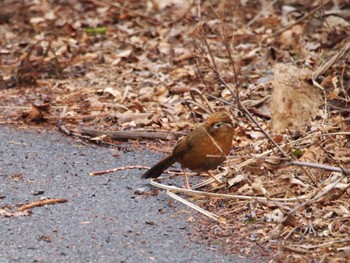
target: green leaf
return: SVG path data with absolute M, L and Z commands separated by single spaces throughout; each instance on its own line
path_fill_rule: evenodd
M 298 158 L 302 156 L 303 152 L 301 149 L 296 149 L 293 154 L 295 155 L 293 156 L 296 156 Z
M 85 31 L 88 35 L 102 35 L 106 34 L 107 28 L 105 27 L 97 27 L 93 28 L 86 28 Z

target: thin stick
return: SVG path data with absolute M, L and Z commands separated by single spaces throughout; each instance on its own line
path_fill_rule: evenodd
M 171 22 L 168 23 L 167 27 L 169 27 L 169 28 L 178 22 L 184 19 L 185 17 L 191 10 L 195 5 L 195 1 L 192 1 L 186 11 L 176 19 Z
M 252 19 L 247 23 L 248 28 L 249 27 L 257 20 L 269 9 L 279 0 L 275 0 L 273 1 L 272 1 L 264 8 Z
M 309 13 L 302 17 L 297 20 L 293 23 L 271 35 L 265 37 L 260 41 L 263 42 L 269 38 L 273 38 L 281 34 L 291 28 L 295 25 L 298 24 L 321 9 L 331 1 L 327 1 L 327 2 L 322 5 L 322 4 L 318 6 L 313 10 L 309 12 Z
M 214 220 L 221 223 L 226 224 L 226 219 L 210 212 L 194 204 L 179 196 L 170 191 L 165 192 L 171 197 L 180 202 L 201 213 Z
M 150 184 L 161 189 L 168 190 L 175 193 L 180 193 L 191 196 L 212 197 L 216 198 L 229 199 L 251 200 L 254 200 L 262 202 L 274 201 L 279 202 L 292 202 L 309 199 L 310 197 L 314 195 L 314 193 L 310 193 L 305 195 L 292 198 L 271 198 L 256 196 L 230 195 L 232 194 L 223 194 L 208 192 L 201 191 L 189 189 L 180 188 L 159 183 L 151 179 Z
M 209 171 L 207 171 L 207 174 L 213 179 L 220 184 L 223 183 L 218 179 Z
M 313 163 L 296 161 L 291 161 L 285 164 L 288 165 L 292 165 L 309 167 L 313 168 L 317 168 L 330 171 L 338 172 L 348 174 L 350 174 L 350 169 L 335 167 L 321 164 L 317 163 Z
M 105 174 L 110 173 L 122 171 L 132 169 L 150 169 L 150 167 L 146 166 L 122 166 L 124 167 L 119 167 L 111 169 L 104 170 L 102 171 L 90 172 L 89 175 L 92 176 L 96 176 Z
M 206 134 L 210 139 L 215 146 L 220 152 L 222 156 L 226 156 L 223 151 L 222 149 L 215 140 L 208 132 L 204 127 L 201 127 Z
M 326 186 L 312 198 L 301 204 L 296 207 L 290 211 L 288 213 L 285 218 L 290 215 L 297 211 L 299 209 L 306 206 L 307 205 L 312 203 L 316 201 L 323 196 L 333 189 L 336 185 L 346 177 L 346 175 L 342 175 L 344 176 L 340 177 L 332 183 Z
M 224 80 L 221 76 L 220 73 L 217 72 L 219 78 L 222 83 L 230 92 L 232 96 L 234 96 L 239 104 L 240 108 L 243 109 L 244 114 L 257 126 L 260 130 L 269 140 L 285 157 L 290 158 L 290 156 L 277 144 L 265 130 L 253 117 L 246 107 L 244 105 L 239 99 L 231 88 Z
M 82 134 L 87 136 L 96 137 L 104 135 L 110 136 L 112 140 L 118 140 L 139 139 L 155 139 L 168 140 L 172 138 L 173 137 L 172 133 L 165 132 L 149 131 L 139 131 L 141 130 L 135 131 L 130 131 L 132 130 L 124 131 L 106 131 L 85 127 L 81 127 L 79 130 Z
M 252 157 L 252 158 L 245 161 L 239 164 L 235 165 L 235 168 L 240 169 L 252 163 L 258 159 L 263 157 L 275 151 L 275 149 L 271 149 L 267 151 L 258 155 Z M 211 178 L 199 183 L 194 186 L 192 186 L 192 189 L 197 189 L 207 185 L 215 181 Z M 309 138 L 315 134 L 310 134 L 306 136 L 306 137 L 295 140 L 281 145 L 281 147 L 284 147 L 288 145 L 292 145 L 294 144 L 302 141 Z M 227 172 L 224 172 L 217 175 L 216 174 L 216 178 L 220 178 L 219 179 Z M 290 160 L 289 156 L 288 158 L 283 159 L 285 160 Z
M 196 100 L 193 93 L 195 92 L 199 95 L 203 102 L 207 105 L 210 110 L 211 114 L 212 112 L 213 114 L 214 110 L 206 97 L 207 96 L 204 96 L 203 92 L 202 92 L 199 90 L 195 88 L 192 88 L 190 91 L 190 96 L 191 96 L 193 101 L 195 102 Z
M 213 64 L 213 66 L 216 72 L 218 72 L 218 70 L 216 62 L 211 50 L 209 46 L 209 44 L 206 37 L 205 37 L 203 33 L 202 37 L 204 40 L 204 42 L 206 46 L 208 51 Z
M 282 153 L 284 157 L 292 159 L 296 159 L 296 157 L 292 155 L 292 157 L 291 157 L 277 144 L 259 123 L 255 120 L 251 114 L 244 105 L 234 93 L 233 91 L 225 81 L 224 81 L 219 72 L 217 72 L 217 74 L 221 81 L 224 86 L 229 90 L 233 97 L 235 97 L 239 105 L 243 111 L 244 113 L 260 130 L 276 148 Z M 301 168 L 309 178 L 314 185 L 318 187 L 318 184 L 316 180 L 307 170 L 302 167 Z
M 324 247 L 328 247 L 335 244 L 341 243 L 345 243 L 350 242 L 350 239 L 348 238 L 344 238 L 346 239 L 339 239 L 323 243 L 315 245 L 301 245 L 297 246 L 300 247 L 304 249 L 311 249 Z M 283 246 L 288 248 L 290 246 Z M 293 247 L 292 245 L 291 247 Z M 296 245 L 295 247 L 297 247 Z
M 55 198 L 53 199 L 41 200 L 32 202 L 21 206 L 17 209 L 20 211 L 22 211 L 30 209 L 34 207 L 38 207 L 46 205 L 50 205 L 58 203 L 64 203 L 69 201 L 66 199 L 59 199 Z

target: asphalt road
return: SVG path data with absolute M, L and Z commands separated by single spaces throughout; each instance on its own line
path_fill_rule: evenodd
M 157 262 L 251 262 L 256 260 L 249 258 L 242 258 L 237 255 L 222 255 L 217 247 L 191 241 L 190 237 L 194 230 L 187 220 L 190 215 L 197 216 L 196 212 L 175 201 L 172 207 L 167 203 L 171 198 L 162 192 L 155 196 L 148 196 L 137 194 L 138 189 L 151 190 L 147 181 L 139 179 L 143 171 L 130 170 L 93 177 L 89 176 L 88 172 L 129 165 L 151 165 L 160 156 L 146 151 L 121 153 L 117 158 L 111 155 L 116 152 L 111 148 L 86 146 L 56 132 L 20 130 L 12 127 L 0 126 L 0 210 L 5 208 L 15 212 L 17 208 L 13 206 L 47 198 L 63 198 L 69 201 L 65 203 L 32 208 L 29 216 L 18 215 L 8 217 L 0 214 L 0 262 Z M 188 213 L 178 211 L 188 210 Z

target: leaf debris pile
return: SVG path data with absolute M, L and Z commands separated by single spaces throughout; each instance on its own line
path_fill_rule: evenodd
M 331 257 L 341 260 L 349 259 L 350 242 L 349 237 L 349 177 L 322 169 L 281 166 L 281 153 L 276 150 L 237 170 L 234 168 L 254 155 L 266 153 L 274 147 L 242 110 L 237 100 L 246 107 L 253 117 L 289 155 L 299 160 L 347 168 L 350 160 L 349 139 L 349 91 L 350 69 L 349 56 L 350 8 L 346 0 L 313 2 L 307 1 L 214 1 L 193 2 L 177 0 L 169 1 L 73 1 L 54 3 L 47 1 L 14 1 L 4 0 L 0 12 L 1 38 L 0 123 L 40 125 L 54 125 L 59 122 L 74 130 L 81 126 L 113 131 L 130 130 L 142 130 L 173 131 L 186 130 L 209 116 L 211 111 L 228 110 L 239 125 L 236 131 L 235 158 L 231 157 L 227 163 L 227 186 L 214 191 L 246 195 L 284 198 L 306 196 L 310 199 L 323 192 L 318 199 L 286 215 L 305 201 L 285 202 L 209 199 L 194 198 L 196 202 L 206 209 L 228 219 L 226 225 L 209 222 L 199 218 L 197 235 L 222 246 L 227 251 L 256 253 L 256 244 L 269 255 L 271 250 L 276 251 L 276 259 L 281 261 L 326 260 Z M 323 104 L 307 118 L 308 124 L 295 123 L 285 114 L 279 119 L 271 119 L 276 123 L 286 118 L 288 130 L 276 131 L 270 120 L 274 113 L 269 105 L 276 85 L 272 85 L 276 72 L 289 63 L 297 68 L 308 69 L 311 73 L 307 74 L 287 68 L 287 84 L 294 88 L 300 82 L 319 88 Z M 296 106 L 304 107 L 300 101 Z

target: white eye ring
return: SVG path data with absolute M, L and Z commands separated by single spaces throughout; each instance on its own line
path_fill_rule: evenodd
M 223 126 L 224 123 L 222 122 L 216 122 L 213 127 L 216 129 L 217 129 Z

